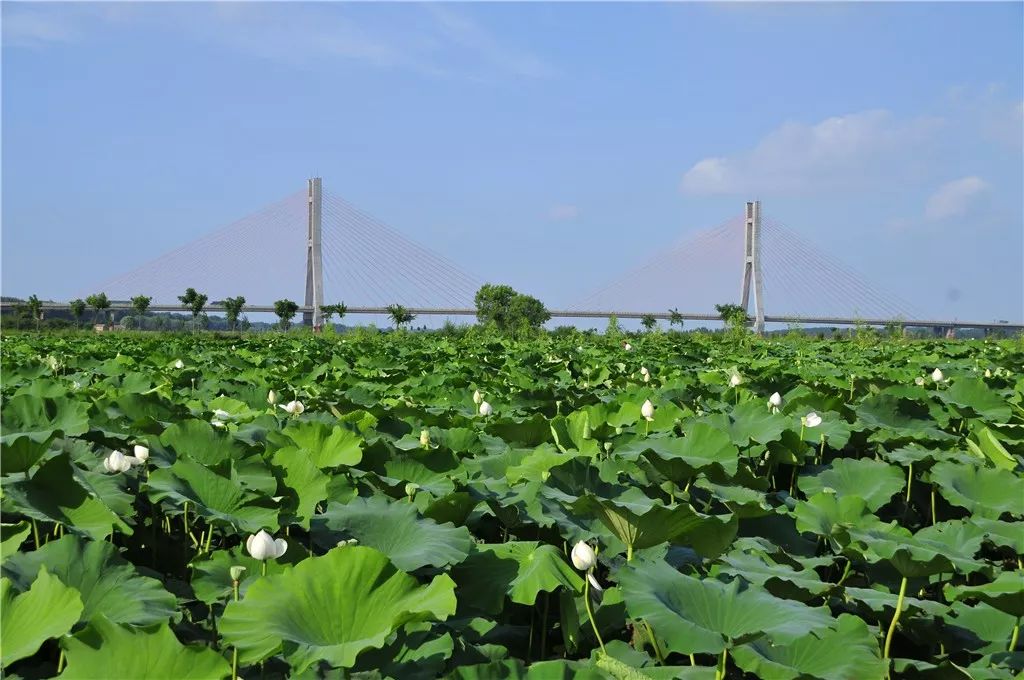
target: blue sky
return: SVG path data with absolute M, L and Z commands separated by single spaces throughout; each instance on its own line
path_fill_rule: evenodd
M 2 3 L 2 285 L 4 294 L 64 299 L 301 189 L 307 176 L 321 175 L 326 189 L 445 255 L 482 281 L 507 282 L 555 306 L 569 305 L 678 240 L 739 214 L 746 199 L 760 198 L 767 214 L 817 249 L 840 258 L 880 289 L 896 292 L 924 316 L 1024 319 L 1024 63 L 1024 3 L 796 4 L 526 4 Z M 669 296 L 681 310 L 704 311 L 711 305 L 703 281 L 718 277 L 738 293 L 741 263 L 707 258 Z M 634 308 L 659 310 L 673 281 L 636 289 Z M 793 303 L 767 281 L 768 312 Z M 279 286 L 289 297 L 301 295 L 301 270 Z M 328 297 L 359 305 L 346 291 L 328 291 Z

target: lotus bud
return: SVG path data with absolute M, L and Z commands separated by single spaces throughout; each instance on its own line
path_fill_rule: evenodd
M 730 387 L 736 387 L 742 383 L 742 378 L 739 373 L 733 373 L 730 378 L 729 383 Z
M 822 419 L 817 413 L 812 411 L 802 418 L 803 422 L 807 427 L 812 428 L 816 427 L 822 423 Z
M 149 449 L 143 445 L 136 444 L 134 447 L 134 457 L 139 460 L 143 462 L 147 461 L 149 457 L 150 453 Z
M 622 434 L 623 430 L 623 427 L 621 426 L 616 426 L 615 429 L 615 433 L 618 435 Z
M 276 392 L 272 389 L 268 391 L 267 402 L 272 406 L 277 404 L 278 400 L 278 396 Z
M 645 366 L 641 366 L 640 371 L 641 375 L 649 375 L 649 371 Z
M 410 482 L 405 485 L 404 489 L 406 497 L 412 497 L 420 489 L 420 485 L 414 482 Z
M 626 342 L 627 343 L 624 343 L 623 347 L 626 351 L 630 351 L 632 350 L 632 346 L 630 343 Z
M 915 378 L 915 385 L 919 386 L 923 386 L 925 385 L 925 381 L 924 377 L 920 376 L 919 376 Z
M 641 415 L 648 421 L 652 421 L 654 414 L 655 410 L 654 406 L 648 398 L 643 404 L 641 408 Z
M 479 390 L 475 390 L 472 397 L 475 404 L 479 406 L 483 401 L 482 395 Z
M 491 415 L 493 411 L 493 407 L 486 401 L 482 401 L 479 406 L 479 411 L 480 415 L 485 416 Z
M 181 359 L 177 359 L 174 363 L 174 367 L 179 370 L 184 368 L 184 363 Z
M 603 443 L 603 447 L 606 453 L 610 453 L 612 450 L 613 446 L 612 442 L 608 441 L 607 441 Z
M 230 567 L 229 571 L 232 581 L 236 582 L 240 581 L 243 574 L 246 570 L 245 566 L 238 565 Z
M 284 539 L 275 539 L 262 528 L 257 534 L 251 535 L 247 538 L 246 545 L 247 550 L 254 559 L 260 560 L 275 559 L 284 555 L 288 546 Z
M 571 552 L 571 559 L 575 568 L 581 571 L 587 571 L 593 568 L 597 562 L 596 554 L 592 548 L 584 541 L 579 541 L 574 547 Z
M 942 381 L 944 377 L 943 372 L 939 368 L 935 368 L 931 375 L 933 381 L 938 382 Z
M 421 446 L 425 449 L 429 447 L 430 443 L 430 434 L 429 430 L 424 428 L 421 431 L 419 435 L 419 442 Z
M 301 401 L 294 400 L 285 405 L 279 405 L 284 410 L 290 415 L 298 415 L 303 413 L 305 409 Z
M 131 468 L 131 462 L 128 457 L 118 451 L 113 451 L 103 460 L 103 466 L 107 472 L 114 473 L 125 472 Z
M 769 405 L 777 410 L 782 405 L 783 401 L 782 397 L 778 392 L 774 392 L 770 397 L 768 401 Z
M 993 377 L 992 376 L 992 373 L 990 369 L 986 369 L 984 373 L 984 377 L 989 378 Z

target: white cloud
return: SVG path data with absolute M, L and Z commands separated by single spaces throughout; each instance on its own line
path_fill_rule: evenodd
M 927 200 L 925 210 L 926 219 L 934 221 L 965 215 L 972 204 L 989 189 L 989 185 L 981 178 L 974 176 L 969 176 L 943 184 Z
M 886 110 L 872 110 L 828 118 L 814 125 L 789 121 L 768 134 L 751 150 L 729 156 L 708 157 L 695 163 L 684 175 L 681 185 L 682 192 L 690 194 L 754 193 L 760 192 L 791 193 L 863 183 L 880 169 L 904 161 L 912 156 L 909 152 L 929 142 L 942 122 L 935 118 L 898 119 Z
M 575 220 L 579 215 L 579 210 L 578 206 L 569 204 L 559 204 L 551 207 L 547 214 L 547 218 L 552 221 L 566 221 Z

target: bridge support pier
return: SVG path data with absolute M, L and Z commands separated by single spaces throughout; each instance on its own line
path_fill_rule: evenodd
M 322 324 L 321 308 L 323 304 L 323 281 L 321 235 L 322 195 L 321 177 L 308 179 L 307 257 L 306 280 L 304 306 L 312 308 L 312 312 L 303 312 L 303 324 L 318 329 Z
M 755 303 L 754 330 L 760 335 L 764 334 L 765 318 L 763 306 L 763 288 L 761 270 L 761 250 L 760 246 L 761 224 L 760 201 L 746 202 L 745 209 L 745 217 L 744 238 L 745 236 L 743 274 L 740 305 L 746 310 L 748 310 L 750 290 L 753 284 Z

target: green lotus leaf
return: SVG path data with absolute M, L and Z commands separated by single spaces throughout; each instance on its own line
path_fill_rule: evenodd
M 451 657 L 455 647 L 454 639 L 450 633 L 438 634 L 431 629 L 431 624 L 409 624 L 398 632 L 394 640 L 382 648 L 367 650 L 359 655 L 355 669 L 356 673 L 364 669 L 370 672 L 379 671 L 387 677 L 405 680 L 433 680 L 441 675 L 447 660 Z
M 17 554 L 17 550 L 31 532 L 31 527 L 30 523 L 26 521 L 10 524 L 0 524 L 0 564 L 2 564 L 7 558 Z
M 616 455 L 631 458 L 646 451 L 653 452 L 652 464 L 672 480 L 683 483 L 694 476 L 695 472 L 715 465 L 728 475 L 735 475 L 737 471 L 739 453 L 728 433 L 703 422 L 698 422 L 686 428 L 686 437 L 651 437 L 635 440 L 615 451 Z
M 314 519 L 314 535 L 322 545 L 334 545 L 340 540 L 355 538 L 362 545 L 373 547 L 387 555 L 396 566 L 405 571 L 411 571 L 427 565 L 438 567 L 461 562 L 469 553 L 474 542 L 467 528 L 442 524 L 420 517 L 415 507 L 407 502 L 390 502 L 380 495 L 367 498 L 355 498 L 347 504 L 331 502 L 324 513 Z
M 937 393 L 938 397 L 947 404 L 953 405 L 963 411 L 972 411 L 980 417 L 990 421 L 999 422 L 1005 422 L 1010 418 L 1011 410 L 1009 405 L 991 388 L 980 378 L 957 378 L 948 388 Z
M 568 463 L 580 454 L 573 452 L 561 453 L 552 444 L 542 444 L 522 459 L 518 465 L 510 466 L 506 472 L 506 480 L 510 485 L 514 485 L 523 480 L 530 481 L 546 481 L 552 468 Z
M 836 494 L 823 491 L 812 496 L 806 501 L 798 502 L 794 512 L 796 530 L 827 536 L 844 535 L 847 528 L 855 526 L 872 525 L 879 521 L 875 516 L 867 513 L 867 502 L 859 496 L 836 497 Z
M 292 421 L 281 433 L 297 446 L 311 455 L 315 465 L 322 469 L 334 468 L 343 465 L 351 466 L 356 465 L 361 461 L 363 440 L 358 434 L 340 425 L 330 426 L 324 423 L 315 421 Z
M 308 530 L 317 505 L 329 496 L 327 490 L 330 478 L 317 467 L 306 451 L 293 447 L 286 447 L 277 450 L 271 460 L 273 465 L 284 470 L 281 481 L 284 496 L 294 504 L 294 520 L 302 527 Z
M 0 654 L 0 664 L 5 667 L 13 662 L 34 655 L 45 640 L 66 634 L 79 619 L 83 609 L 82 601 L 77 590 L 64 584 L 56 577 L 41 568 L 28 591 L 16 595 L 11 579 L 0 577 L 0 627 L 3 631 L 3 642 Z
M 3 470 L 5 474 L 28 471 L 39 462 L 50 449 L 56 435 L 52 435 L 42 440 L 37 440 L 29 436 L 20 436 L 0 437 L 0 458 L 3 462 Z
M 805 602 L 829 590 L 833 584 L 823 582 L 813 569 L 806 569 L 799 571 L 787 565 L 774 563 L 759 555 L 742 552 L 733 552 L 719 558 L 722 565 L 718 572 L 741 578 L 765 589 L 776 596 Z
M 731 515 L 721 517 L 699 513 L 686 503 L 669 507 L 656 502 L 636 490 L 636 493 L 628 492 L 614 499 L 605 499 L 589 494 L 576 501 L 572 506 L 573 512 L 595 515 L 621 541 L 627 546 L 630 554 L 632 550 L 650 547 L 669 540 L 682 540 L 691 532 L 710 527 L 724 528 L 732 519 Z
M 826 488 L 832 489 L 838 497 L 856 496 L 864 499 L 867 509 L 874 512 L 887 503 L 896 493 L 905 488 L 907 478 L 900 469 L 884 462 L 865 458 L 860 459 L 844 458 L 833 461 L 827 469 L 812 476 L 808 475 L 800 476 L 798 483 L 801 490 L 809 497 L 822 492 Z
M 779 439 L 784 431 L 790 426 L 790 418 L 780 414 L 771 413 L 766 403 L 759 401 L 746 401 L 735 407 L 731 413 L 732 422 L 730 428 L 730 436 L 735 444 L 742 447 L 752 443 L 766 444 Z
M 46 461 L 31 478 L 12 481 L 5 479 L 3 487 L 9 501 L 27 516 L 38 520 L 61 523 L 71 531 L 89 536 L 95 540 L 101 540 L 110 534 L 115 528 L 127 534 L 132 534 L 132 529 L 101 501 L 93 497 L 76 480 L 68 454 L 64 453 Z
M 231 525 L 242 531 L 254 533 L 263 528 L 272 528 L 278 525 L 277 509 L 265 505 L 272 502 L 247 491 L 237 482 L 219 475 L 199 463 L 186 459 L 179 459 L 170 467 L 156 470 L 151 473 L 148 483 L 151 498 L 155 501 L 171 500 L 175 505 L 182 506 L 189 501 L 196 513 L 209 520 Z
M 582 579 L 566 561 L 561 552 L 553 546 L 532 542 L 512 541 L 501 544 L 479 544 L 474 547 L 474 551 L 465 561 L 453 568 L 452 573 L 458 585 L 458 594 L 461 602 L 469 604 L 478 609 L 492 613 L 501 612 L 506 594 L 514 602 L 530 605 L 534 604 L 539 592 L 553 592 L 562 586 L 576 593 L 583 589 Z
M 861 588 L 847 586 L 843 588 L 843 595 L 846 600 L 856 602 L 882 617 L 890 619 L 895 611 L 898 600 L 898 594 L 885 589 L 881 584 L 871 588 Z M 940 617 L 948 613 L 948 606 L 942 603 L 931 600 L 921 599 L 910 596 L 904 596 L 902 612 L 921 612 L 931 616 Z
M 979 528 L 985 534 L 983 539 L 997 546 L 1010 548 L 1018 555 L 1024 554 L 1024 533 L 1021 529 L 1020 523 L 977 517 L 971 517 L 968 522 Z
M 971 573 L 985 567 L 984 563 L 974 559 L 974 551 L 969 545 L 953 546 L 924 532 L 914 535 L 908 530 L 894 523 L 881 524 L 868 528 L 853 527 L 849 529 L 849 535 L 852 540 L 848 550 L 869 563 L 888 561 L 904 577 L 924 576 L 957 570 L 963 573 Z
M 239 581 L 239 592 L 243 597 L 247 588 L 261 577 L 264 562 L 251 557 L 242 544 L 229 550 L 216 550 L 194 559 L 189 565 L 192 570 L 191 585 L 197 599 L 206 603 L 225 602 L 232 597 L 233 588 L 230 570 L 232 566 L 240 566 L 245 568 Z M 265 561 L 267 575 L 274 575 L 284 572 L 289 565 L 307 557 L 308 553 L 294 541 L 286 539 L 288 549 L 284 557 Z
M 1022 466 L 1019 457 L 1010 454 L 996 434 L 990 427 L 975 425 L 970 435 L 966 441 L 969 451 L 979 458 L 987 458 L 998 468 L 1009 470 L 1015 470 Z
M 885 442 L 903 440 L 922 441 L 943 441 L 955 439 L 955 436 L 945 432 L 937 427 L 934 421 L 929 418 L 927 412 L 920 413 L 920 405 L 890 394 L 880 394 L 864 398 L 856 408 L 858 430 L 871 432 L 868 440 Z
M 727 584 L 712 578 L 700 579 L 682 574 L 663 562 L 624 566 L 617 574 L 629 615 L 648 622 L 658 636 L 666 640 L 671 650 L 682 653 L 720 653 L 726 648 L 764 636 L 777 644 L 790 644 L 811 632 L 818 632 L 830 626 L 834 620 L 827 609 L 810 607 L 799 602 L 777 598 L 757 586 L 745 587 L 739 578 Z
M 21 437 L 25 437 L 37 442 L 44 442 L 50 439 L 53 434 L 59 432 L 68 437 L 78 436 L 89 431 L 88 405 L 84 402 L 63 397 L 45 398 L 29 394 L 20 394 L 7 399 L 2 411 L 2 434 L 0 442 L 6 445 Z M 14 470 L 8 468 L 8 462 L 5 457 L 4 464 L 5 472 Z
M 464 478 L 465 474 L 458 464 L 458 460 L 453 460 L 450 453 L 443 456 L 430 455 L 423 459 L 411 456 L 403 456 L 390 459 L 385 465 L 386 476 L 381 477 L 382 481 L 404 495 L 403 486 L 408 483 L 415 483 L 423 490 L 440 497 L 452 493 L 455 489 L 454 479 Z
M 973 652 L 984 654 L 1006 651 L 1018 622 L 1018 618 L 981 601 L 972 607 L 957 600 L 950 608 L 950 614 L 945 617 L 946 626 L 963 629 L 975 640 L 970 646 Z
M 812 635 L 806 635 L 786 645 L 775 645 L 767 640 L 760 640 L 734 648 L 732 653 L 736 666 L 765 680 L 796 680 L 810 677 L 825 680 L 867 680 L 885 678 L 887 665 L 880 657 L 877 642 L 864 621 L 855 616 L 844 614 L 839 616 L 833 627 Z
M 965 508 L 975 516 L 985 518 L 998 519 L 1004 512 L 1017 516 L 1024 516 L 1024 477 L 1005 469 L 982 468 L 954 463 L 943 462 L 935 464 L 930 472 L 930 479 L 940 494 L 951 504 Z
M 167 625 L 149 628 L 135 628 L 116 624 L 100 614 L 91 620 L 90 625 L 74 636 L 63 641 L 67 657 L 67 668 L 59 677 L 71 680 L 108 680 L 113 676 L 137 680 L 220 680 L 231 673 L 229 663 L 212 649 L 195 645 L 182 645 Z
M 1002 571 L 994 581 L 983 585 L 969 586 L 965 585 L 957 586 L 947 584 L 943 591 L 949 600 L 958 600 L 970 598 L 979 600 L 1015 617 L 1024 617 L 1024 572 L 1018 571 Z
M 194 461 L 213 468 L 225 461 L 241 456 L 242 447 L 227 435 L 216 432 L 209 422 L 196 419 L 188 419 L 176 423 L 168 427 L 160 436 L 161 444 L 174 450 L 178 457 L 187 457 Z
M 81 618 L 87 622 L 100 612 L 113 622 L 137 625 L 147 625 L 167 620 L 174 614 L 177 603 L 175 597 L 156 579 L 140 575 L 134 566 L 122 557 L 113 545 L 104 541 L 88 541 L 73 535 L 67 535 L 60 539 L 47 543 L 35 551 L 14 555 L 4 562 L 2 569 L 3 576 L 11 579 L 17 590 L 27 591 L 41 567 L 80 593 L 83 608 Z
M 297 674 L 321 659 L 332 666 L 346 668 L 353 666 L 358 654 L 364 650 L 383 646 L 393 632 L 407 622 L 423 620 L 443 620 L 456 611 L 455 584 L 446 574 L 435 577 L 429 585 L 423 586 L 413 577 L 397 570 L 383 553 L 366 546 L 335 548 L 322 557 L 312 557 L 279 575 L 262 578 L 250 586 L 244 600 L 229 603 L 220 621 L 220 631 L 226 643 L 236 646 L 244 663 L 254 663 L 280 651 Z

